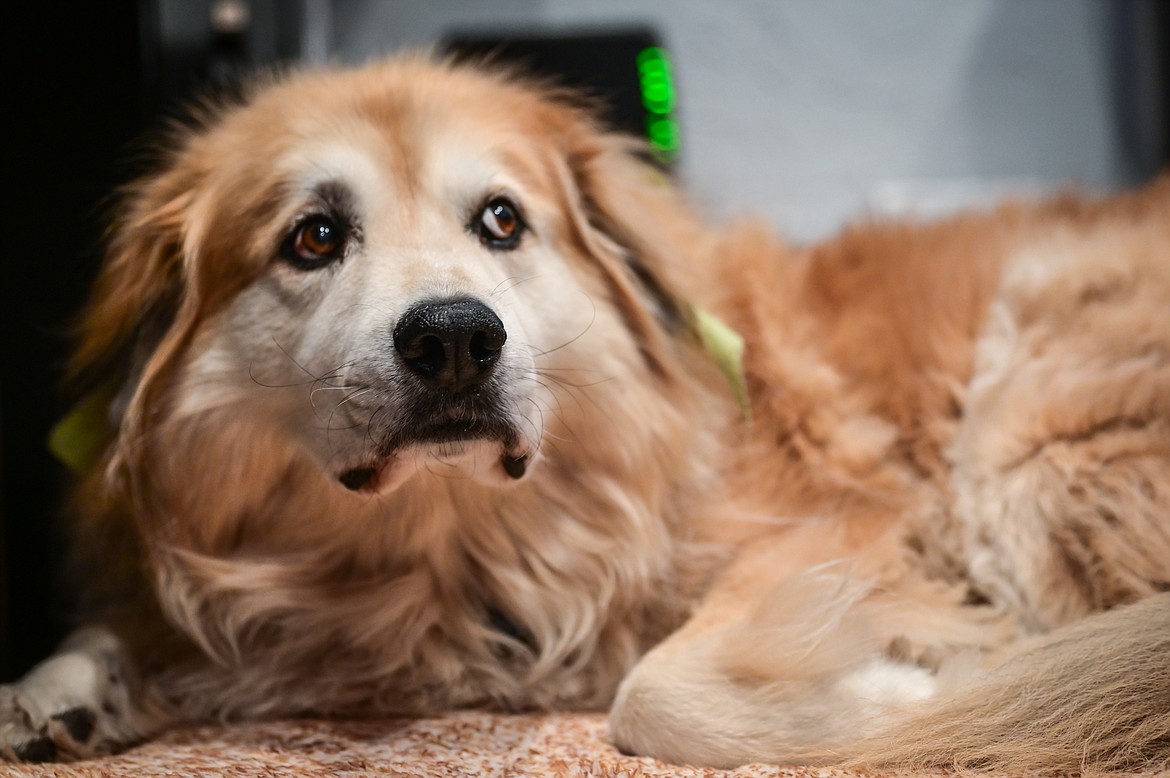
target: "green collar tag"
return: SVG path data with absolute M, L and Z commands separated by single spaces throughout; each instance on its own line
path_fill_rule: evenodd
M 109 387 L 102 387 L 88 394 L 71 409 L 50 431 L 47 442 L 48 448 L 55 457 L 75 473 L 83 473 L 96 463 L 111 435 L 108 417 L 108 410 L 115 391 Z
M 746 388 L 746 382 L 743 365 L 743 358 L 745 346 L 743 337 L 723 321 L 710 312 L 695 306 L 691 306 L 690 326 L 705 351 L 713 358 L 732 390 L 745 422 L 751 422 L 751 411 Z

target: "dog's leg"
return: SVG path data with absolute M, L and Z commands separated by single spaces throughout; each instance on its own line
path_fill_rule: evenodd
M 691 624 L 649 653 L 623 682 L 610 717 L 611 736 L 624 752 L 654 756 L 667 761 L 729 768 L 754 761 L 820 763 L 829 760 L 834 746 L 864 729 L 866 721 L 885 703 L 930 696 L 934 682 L 927 670 L 883 658 L 865 623 L 865 587 L 838 575 L 819 573 L 795 578 L 774 588 L 757 608 L 731 623 L 708 631 Z M 718 613 L 736 605 L 718 596 L 707 604 Z M 712 614 L 699 611 L 699 623 Z
M 907 707 L 934 694 L 937 680 L 934 671 L 895 647 L 908 641 L 920 646 L 977 646 L 996 632 L 958 607 L 959 594 L 927 594 L 908 585 L 895 595 L 876 567 L 862 569 L 864 561 L 823 564 L 802 570 L 783 570 L 785 566 L 809 561 L 812 547 L 833 555 L 832 529 L 824 527 L 788 539 L 758 544 L 744 553 L 685 626 L 644 657 L 623 682 L 611 713 L 611 735 L 621 749 L 677 762 L 729 767 L 755 761 L 778 763 L 825 763 L 839 759 L 837 751 L 875 728 L 890 710 Z
M 102 627 L 89 627 L 73 633 L 54 655 L 37 665 L 23 678 L 14 684 L 0 686 L 0 752 L 6 760 L 35 762 L 78 759 L 111 752 L 155 733 L 166 725 L 166 716 L 157 708 L 146 703 L 122 645 L 113 633 Z

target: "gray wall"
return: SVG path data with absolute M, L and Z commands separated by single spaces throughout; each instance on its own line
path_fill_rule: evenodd
M 1149 0 L 676 0 L 305 0 L 305 8 L 319 20 L 312 49 L 351 62 L 407 47 L 427 46 L 453 27 L 503 29 L 600 27 L 646 21 L 661 31 L 673 55 L 681 101 L 682 177 L 699 201 L 718 214 L 758 212 L 797 238 L 817 237 L 859 213 L 914 211 L 931 214 L 1013 191 L 1043 190 L 1071 183 L 1104 190 L 1148 176 L 1149 137 L 1136 137 L 1117 110 L 1152 76 L 1132 49 L 1149 18 Z

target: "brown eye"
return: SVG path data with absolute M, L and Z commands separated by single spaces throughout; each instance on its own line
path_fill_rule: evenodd
M 322 267 L 340 258 L 345 247 L 346 237 L 346 230 L 335 221 L 325 216 L 312 216 L 299 223 L 288 236 L 281 249 L 281 256 L 299 269 L 309 270 Z
M 510 249 L 516 247 L 524 230 L 524 225 L 516 206 L 508 198 L 496 197 L 487 202 L 480 214 L 476 229 L 481 241 L 490 248 L 501 249 Z

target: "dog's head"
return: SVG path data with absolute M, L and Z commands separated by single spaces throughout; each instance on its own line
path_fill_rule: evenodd
M 628 141 L 600 132 L 584 111 L 542 90 L 502 76 L 408 59 L 352 71 L 297 75 L 259 89 L 244 105 L 217 112 L 202 128 L 184 135 L 161 172 L 132 189 L 87 316 L 76 367 L 84 373 L 114 367 L 124 388 L 115 410 L 121 429 L 114 460 L 150 456 L 152 434 L 163 422 L 225 414 L 223 421 L 283 430 L 314 457 L 331 479 L 351 490 L 387 493 L 424 466 L 454 464 L 480 480 L 504 483 L 521 478 L 570 418 L 588 413 L 590 401 L 571 390 L 626 379 L 668 383 L 679 369 L 672 331 L 681 327 L 673 276 L 686 271 L 676 255 L 693 253 L 702 240 L 659 175 L 633 159 Z

